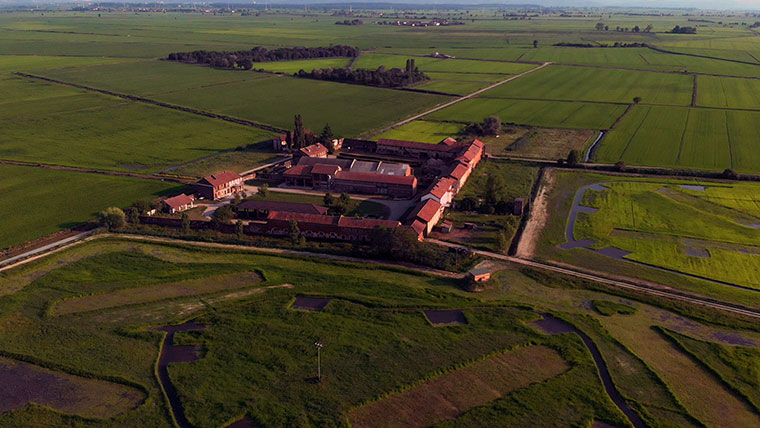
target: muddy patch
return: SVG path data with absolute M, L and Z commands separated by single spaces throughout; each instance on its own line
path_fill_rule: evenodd
M 680 185 L 680 188 L 685 190 L 700 191 L 704 191 L 706 190 L 706 186 L 698 185 Z
M 612 258 L 622 260 L 627 256 L 632 253 L 619 248 L 613 247 L 607 247 L 596 251 L 596 253 Z
M 424 311 L 425 315 L 432 324 L 437 325 L 466 325 L 468 322 L 463 312 L 458 310 L 442 310 L 438 311 L 432 310 Z
M 2 383 L 0 390 L 0 413 L 11 411 L 22 407 L 30 403 L 46 406 L 63 413 L 91 418 L 111 418 L 137 407 L 145 399 L 144 393 L 135 388 L 117 383 L 77 376 L 5 357 L 0 357 L 0 379 Z
M 561 249 L 568 250 L 578 248 L 588 248 L 596 244 L 596 242 L 592 240 L 584 240 L 576 241 L 574 240 L 561 245 L 560 246 Z
M 298 296 L 295 301 L 291 307 L 292 309 L 312 311 L 322 311 L 333 299 L 327 298 L 306 297 Z
M 711 258 L 710 251 L 705 248 L 689 246 L 683 246 L 683 252 L 688 255 L 693 257 L 704 258 Z

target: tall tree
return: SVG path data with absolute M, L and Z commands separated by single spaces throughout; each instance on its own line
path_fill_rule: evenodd
M 297 114 L 294 119 L 294 123 L 293 140 L 292 145 L 294 149 L 298 149 L 302 148 L 306 146 L 306 142 L 305 131 L 303 124 L 301 115 Z

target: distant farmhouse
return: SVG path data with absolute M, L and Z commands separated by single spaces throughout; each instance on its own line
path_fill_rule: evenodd
M 183 193 L 182 194 L 163 200 L 162 203 L 164 210 L 170 214 L 174 214 L 180 212 L 185 211 L 194 207 L 194 201 L 195 199 L 193 195 L 187 195 Z
M 195 192 L 206 199 L 215 200 L 231 196 L 238 192 L 243 190 L 243 179 L 239 174 L 229 171 L 225 171 L 205 177 L 193 185 Z

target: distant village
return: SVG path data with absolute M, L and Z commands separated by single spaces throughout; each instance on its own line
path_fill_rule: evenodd
M 255 175 L 243 177 L 235 172 L 224 171 L 204 177 L 192 186 L 194 193 L 177 195 L 161 201 L 165 214 L 151 213 L 140 217 L 141 223 L 181 228 L 181 220 L 175 214 L 194 208 L 200 199 L 230 204 L 238 198 L 234 207 L 236 218 L 243 222 L 243 233 L 253 235 L 288 236 L 294 221 L 303 237 L 344 241 L 368 241 L 374 228 L 404 228 L 413 232 L 421 242 L 437 227 L 444 231 L 452 229 L 452 223 L 441 221 L 445 210 L 450 206 L 484 155 L 484 144 L 476 139 L 462 143 L 450 137 L 436 144 L 384 139 L 377 141 L 354 139 L 333 139 L 328 148 L 318 141 L 300 148 L 293 148 L 293 132 L 279 136 L 271 141 L 274 150 L 291 156 L 271 167 L 265 174 L 268 181 L 278 182 L 281 188 L 355 195 L 373 195 L 395 201 L 407 201 L 411 207 L 400 218 L 392 220 L 329 215 L 326 207 L 311 204 L 250 199 L 240 201 L 247 180 L 254 179 Z M 190 221 L 192 229 L 202 229 L 211 227 L 207 219 Z M 314 134 L 306 130 L 307 141 L 316 141 Z M 236 225 L 227 224 L 231 233 Z M 330 154 L 340 152 L 339 156 Z

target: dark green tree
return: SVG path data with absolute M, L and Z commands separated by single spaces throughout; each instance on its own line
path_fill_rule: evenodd
M 331 206 L 335 203 L 335 199 L 329 192 L 325 194 L 323 198 L 323 202 L 327 207 Z
M 305 129 L 303 124 L 301 115 L 297 114 L 294 118 L 294 128 L 292 142 L 292 148 L 299 149 L 305 147 L 306 145 Z
M 571 150 L 568 155 L 566 163 L 571 167 L 575 167 L 579 165 L 581 160 L 580 153 L 576 150 Z
M 186 213 L 182 213 L 181 220 L 181 226 L 182 232 L 186 234 L 190 232 L 191 228 L 191 225 L 189 217 Z
M 98 213 L 98 218 L 100 225 L 106 227 L 110 231 L 118 229 L 122 227 L 126 224 L 126 216 L 124 212 L 120 208 L 116 207 L 110 207 Z
M 238 239 L 242 239 L 244 236 L 244 226 L 242 221 L 240 220 L 239 219 L 236 223 L 235 232 Z

